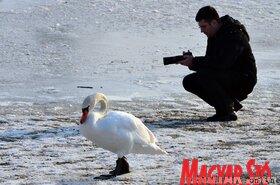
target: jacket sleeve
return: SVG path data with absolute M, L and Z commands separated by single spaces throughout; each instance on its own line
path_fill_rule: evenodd
M 214 47 L 213 51 L 208 53 L 207 50 L 205 56 L 194 57 L 193 60 L 193 66 L 189 68 L 194 71 L 204 68 L 212 69 L 217 70 L 226 70 L 231 69 L 238 60 L 238 59 L 244 50 L 244 46 L 242 41 L 241 43 L 241 39 L 239 30 L 236 30 L 224 35 L 224 36 L 218 39 L 213 47 Z

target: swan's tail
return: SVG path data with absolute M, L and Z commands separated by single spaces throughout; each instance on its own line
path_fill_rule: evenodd
M 138 139 L 139 141 L 134 142 L 133 153 L 144 154 L 149 154 L 156 155 L 167 154 L 167 152 L 162 149 L 156 144 L 157 140 L 157 139 L 154 135 L 142 122 L 139 118 L 134 119 L 135 122 L 133 122 L 137 125 L 138 133 Z
M 134 151 L 133 149 L 132 153 L 142 154 L 146 154 L 157 155 L 168 154 L 167 152 L 162 149 L 157 145 L 154 143 L 147 145 L 141 145 L 134 147 Z
M 154 148 L 154 152 L 151 154 L 157 154 L 155 155 L 159 154 L 157 155 L 165 154 L 169 154 L 164 150 L 160 148 L 160 147 L 155 144 L 151 144 L 153 145 L 149 145 Z

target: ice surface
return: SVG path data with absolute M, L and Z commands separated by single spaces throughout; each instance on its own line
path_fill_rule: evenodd
M 179 65 L 162 66 L 162 57 L 181 54 L 182 51 L 190 49 L 194 55 L 205 55 L 206 37 L 200 33 L 194 17 L 199 8 L 210 3 L 209 1 L 157 0 L 153 1 L 113 0 L 70 0 L 52 0 L 48 1 L 38 0 L 0 0 L 0 66 L 0 184 L 179 184 L 183 158 L 198 158 L 201 164 L 239 164 L 244 167 L 249 159 L 254 158 L 261 164 L 269 160 L 274 179 L 280 177 L 279 135 L 280 111 L 280 77 L 279 73 L 280 43 L 279 30 L 280 4 L 277 0 L 269 1 L 211 1 L 221 15 L 228 14 L 244 23 L 251 37 L 251 45 L 257 61 L 258 71 L 258 83 L 254 91 L 243 104 L 244 108 L 239 113 L 239 121 L 224 123 L 206 123 L 204 119 L 214 113 L 213 109 L 197 97 L 185 92 L 181 84 L 182 78 L 192 72 Z M 142 119 L 158 138 L 160 146 L 169 152 L 169 156 L 127 155 L 133 172 L 105 182 L 93 180 L 95 176 L 106 173 L 114 167 L 116 156 L 108 151 L 98 148 L 79 134 L 77 124 L 81 115 L 80 105 L 84 97 L 97 91 L 105 93 L 110 100 L 111 109 L 130 112 Z M 90 86 L 94 89 L 77 88 L 77 86 Z

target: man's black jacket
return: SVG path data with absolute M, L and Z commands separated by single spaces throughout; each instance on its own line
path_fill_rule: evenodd
M 201 69 L 208 69 L 212 71 L 223 72 L 227 72 L 241 76 L 241 81 L 245 80 L 248 89 L 246 93 L 249 94 L 252 90 L 257 81 L 257 77 L 256 75 L 257 71 L 255 61 L 249 42 L 249 36 L 244 26 L 238 21 L 227 15 L 222 17 L 221 18 L 221 26 L 214 37 L 208 38 L 207 48 L 205 56 L 197 57 L 193 57 L 193 66 L 189 68 L 194 71 L 198 71 Z

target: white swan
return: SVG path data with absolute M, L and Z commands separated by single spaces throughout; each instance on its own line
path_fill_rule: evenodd
M 109 178 L 129 172 L 129 166 L 126 160 L 125 155 L 130 153 L 145 154 L 168 154 L 158 146 L 155 143 L 157 140 L 153 134 L 142 122 L 142 121 L 131 114 L 125 112 L 117 111 L 108 111 L 108 103 L 107 99 L 105 95 L 101 93 L 96 93 L 85 98 L 82 105 L 82 110 L 83 114 L 80 121 L 80 133 L 89 140 L 93 142 L 98 146 L 117 154 L 118 158 L 117 163 L 115 170 L 111 171 L 109 175 L 103 175 L 97 178 Z M 100 109 L 96 111 L 92 111 L 99 102 L 100 104 Z

